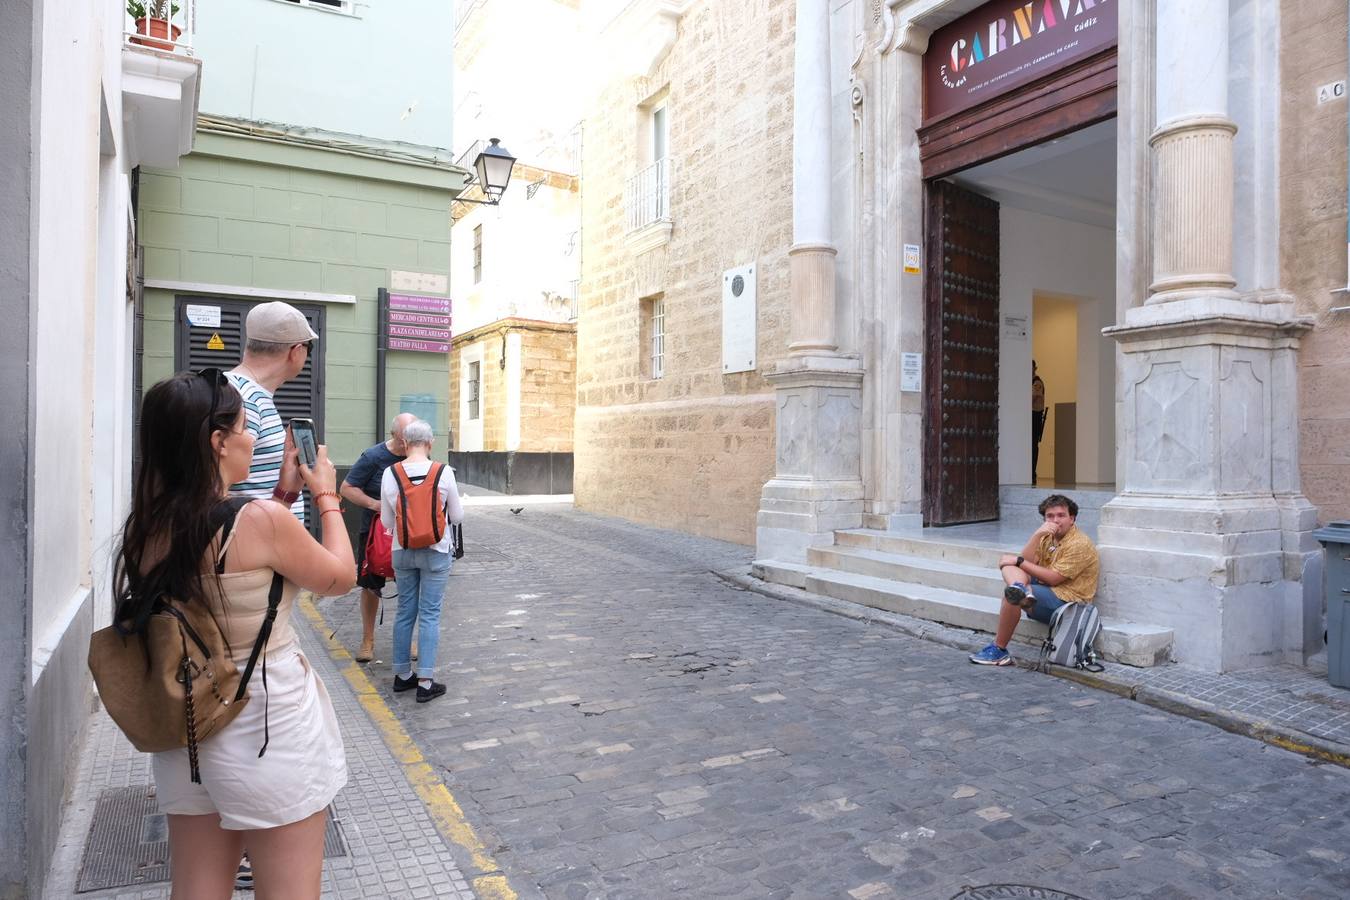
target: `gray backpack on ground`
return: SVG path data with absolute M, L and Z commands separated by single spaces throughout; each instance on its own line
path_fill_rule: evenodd
M 1049 627 L 1049 634 L 1042 645 L 1037 668 L 1046 672 L 1051 664 L 1097 672 L 1103 671 L 1104 667 L 1098 663 L 1093 645 L 1102 630 L 1099 613 L 1093 604 L 1069 602 L 1064 604 L 1053 613 Z

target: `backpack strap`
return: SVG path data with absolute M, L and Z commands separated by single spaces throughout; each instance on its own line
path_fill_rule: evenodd
M 248 497 L 231 497 L 218 504 L 212 512 L 211 519 L 220 521 L 217 529 L 220 534 L 220 543 L 215 570 L 218 575 L 224 573 L 225 556 L 234 536 L 234 526 L 239 513 L 252 499 Z
M 283 575 L 274 571 L 268 598 L 268 607 L 258 636 L 251 651 L 249 659 L 241 675 L 239 686 L 235 698 L 236 702 L 246 695 L 247 686 L 259 657 L 262 653 L 271 634 L 284 587 Z
M 440 481 L 445 468 L 444 464 L 434 461 L 426 479 L 434 481 L 431 507 L 432 525 L 435 542 L 439 543 L 443 536 L 443 528 L 446 522 L 446 518 L 444 514 L 443 505 L 440 500 Z
M 393 465 L 399 496 L 399 510 L 402 514 L 396 517 L 396 525 L 400 530 L 400 546 L 407 547 L 410 542 L 410 535 L 408 529 L 409 510 L 408 512 L 407 489 L 412 485 L 409 477 L 401 462 Z

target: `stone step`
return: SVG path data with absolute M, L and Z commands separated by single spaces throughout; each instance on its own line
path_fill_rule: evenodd
M 971 541 L 955 542 L 930 533 L 911 534 L 864 529 L 835 531 L 836 546 L 879 551 L 887 553 L 920 558 L 925 560 L 946 562 L 994 570 L 1001 555 L 1013 551 L 1006 547 L 987 542 Z
M 760 559 L 752 564 L 752 574 L 765 581 L 796 587 L 812 593 L 947 625 L 992 634 L 997 626 L 1001 597 L 983 595 L 808 565 Z M 1173 636 L 1171 629 L 1103 618 L 1103 632 L 1096 647 L 1105 659 L 1139 667 L 1156 666 L 1170 659 Z M 1038 645 L 1047 633 L 1046 625 L 1030 620 L 1023 620 L 1013 639 L 1024 644 Z
M 1004 586 L 1003 580 L 992 565 L 972 564 L 940 558 L 923 557 L 887 550 L 837 545 L 832 547 L 811 548 L 807 555 L 807 562 L 818 567 L 891 580 L 990 596 L 1001 596 Z

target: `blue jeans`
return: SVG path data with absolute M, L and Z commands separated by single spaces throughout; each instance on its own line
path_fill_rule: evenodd
M 1028 617 L 1049 625 L 1054 611 L 1064 605 L 1066 601 L 1059 599 L 1049 586 L 1033 578 L 1029 589 L 1035 599 L 1035 606 L 1026 613 Z
M 415 549 L 394 549 L 392 558 L 398 593 L 398 605 L 393 634 L 393 671 L 397 676 L 412 670 L 411 645 L 414 622 L 419 636 L 419 654 L 417 672 L 419 678 L 433 678 L 439 639 L 439 623 L 443 597 L 453 561 L 450 553 L 428 548 Z

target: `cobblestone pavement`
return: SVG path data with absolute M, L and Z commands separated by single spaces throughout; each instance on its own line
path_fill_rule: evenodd
M 388 663 L 376 661 L 367 669 L 522 897 L 756 897 L 951 898 L 967 886 L 1010 883 L 1051 888 L 1086 898 L 1341 898 L 1350 894 L 1350 772 L 1070 682 L 1022 670 L 973 667 L 956 651 L 879 626 L 733 588 L 709 573 L 748 563 L 751 550 L 553 507 L 530 507 L 517 517 L 504 508 L 470 509 L 467 553 L 450 580 L 442 627 L 440 676 L 450 687 L 446 698 L 420 706 L 391 693 Z M 359 641 L 359 624 L 336 602 L 326 607 L 348 647 Z M 388 660 L 390 625 L 387 616 L 376 650 Z

